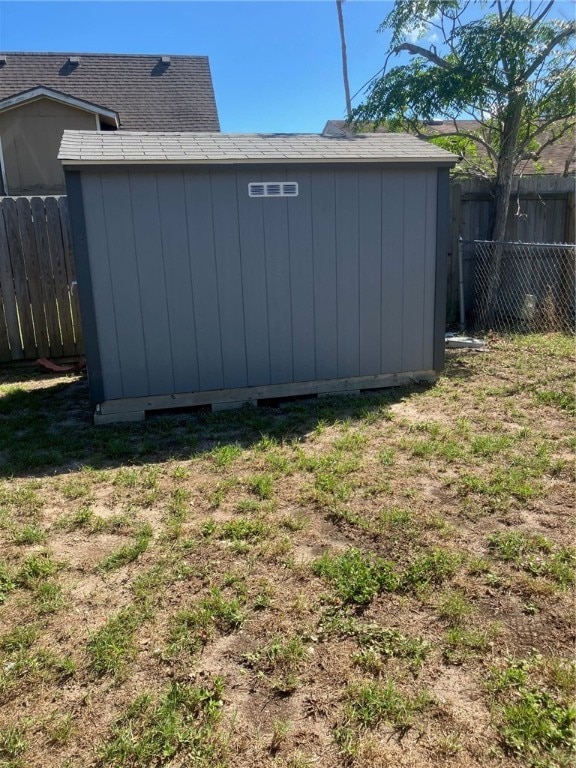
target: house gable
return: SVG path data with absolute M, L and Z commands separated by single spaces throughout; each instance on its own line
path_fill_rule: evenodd
M 96 121 L 99 116 L 85 109 L 81 109 L 51 98 L 40 97 L 14 105 L 9 109 L 0 112 L 0 124 L 1 160 L 3 168 L 4 192 L 11 195 L 20 195 L 64 193 L 65 183 L 61 165 L 57 159 L 58 149 L 64 130 L 73 127 L 77 129 L 96 131 Z

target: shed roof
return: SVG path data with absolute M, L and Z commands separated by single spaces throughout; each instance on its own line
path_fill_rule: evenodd
M 128 130 L 185 130 L 218 131 L 219 125 L 208 58 L 204 56 L 177 55 L 173 56 L 124 54 L 5 52 L 0 63 L 0 100 L 41 86 L 106 108 L 119 115 L 120 128 Z
M 359 134 L 333 137 L 316 134 L 230 134 L 212 133 L 136 132 L 100 133 L 89 131 L 68 131 L 64 133 L 58 157 L 64 165 L 91 164 L 137 164 L 160 163 L 221 164 L 306 162 L 323 163 L 336 161 L 343 162 L 431 163 L 437 165 L 454 165 L 458 157 L 427 142 L 406 134 L 393 133 Z
M 525 176 L 529 175 L 558 174 L 566 177 L 576 172 L 576 161 L 574 135 L 568 131 L 565 135 L 543 149 L 537 162 L 529 159 L 521 160 L 516 169 L 515 174 Z M 426 127 L 425 131 L 431 138 L 447 134 L 452 134 L 457 126 L 458 130 L 470 132 L 478 131 L 480 127 L 478 122 L 474 120 L 458 120 L 444 122 L 438 121 Z M 354 131 L 345 120 L 333 120 L 327 121 L 323 132 L 332 135 L 340 135 L 344 133 L 353 133 Z M 477 144 L 476 147 L 479 158 L 486 158 L 486 153 L 482 146 Z M 374 131 L 385 133 L 387 129 L 383 126 L 379 126 Z M 549 140 L 550 134 L 544 136 L 541 140 Z

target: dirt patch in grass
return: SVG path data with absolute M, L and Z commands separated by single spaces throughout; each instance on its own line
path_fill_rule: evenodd
M 337 766 L 565 767 L 573 761 L 572 701 L 576 676 L 571 661 L 576 631 L 573 614 L 574 581 L 572 351 L 571 339 L 553 335 L 491 340 L 487 353 L 452 351 L 438 384 L 375 392 L 355 397 L 312 399 L 212 415 L 207 409 L 153 415 L 142 424 L 93 427 L 84 377 L 51 378 L 30 369 L 5 369 L 0 376 L 0 765 L 18 767 L 194 765 L 227 768 Z

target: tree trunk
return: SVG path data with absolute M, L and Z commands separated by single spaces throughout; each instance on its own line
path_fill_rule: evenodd
M 347 119 L 350 120 L 352 115 L 352 111 L 348 76 L 347 57 L 342 6 L 343 0 L 336 0 L 337 9 L 341 43 L 343 77 L 345 94 Z
M 494 214 L 491 237 L 494 243 L 482 311 L 479 324 L 482 329 L 486 330 L 494 326 L 496 305 L 501 277 L 501 269 L 504 247 L 502 243 L 505 239 L 510 199 L 515 166 L 515 149 L 517 144 L 521 121 L 524 102 L 522 98 L 513 98 L 510 103 L 507 117 L 504 122 L 502 143 L 498 159 L 497 175 L 494 187 Z

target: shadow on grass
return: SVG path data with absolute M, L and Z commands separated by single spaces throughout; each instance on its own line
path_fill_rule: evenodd
M 265 437 L 286 440 L 303 438 L 321 422 L 327 425 L 347 420 L 362 420 L 386 411 L 392 404 L 416 397 L 432 385 L 415 385 L 365 392 L 358 396 L 340 396 L 321 398 L 294 398 L 234 411 L 212 412 L 209 407 L 152 413 L 141 423 L 95 426 L 85 377 L 51 378 L 32 369 L 5 370 L 0 373 L 0 384 L 5 386 L 0 398 L 0 477 L 28 476 L 35 477 L 64 473 L 85 466 L 96 468 L 163 462 L 170 458 L 185 459 L 210 450 L 216 445 L 235 444 L 248 448 Z M 456 377 L 463 376 L 460 367 L 453 372 Z

